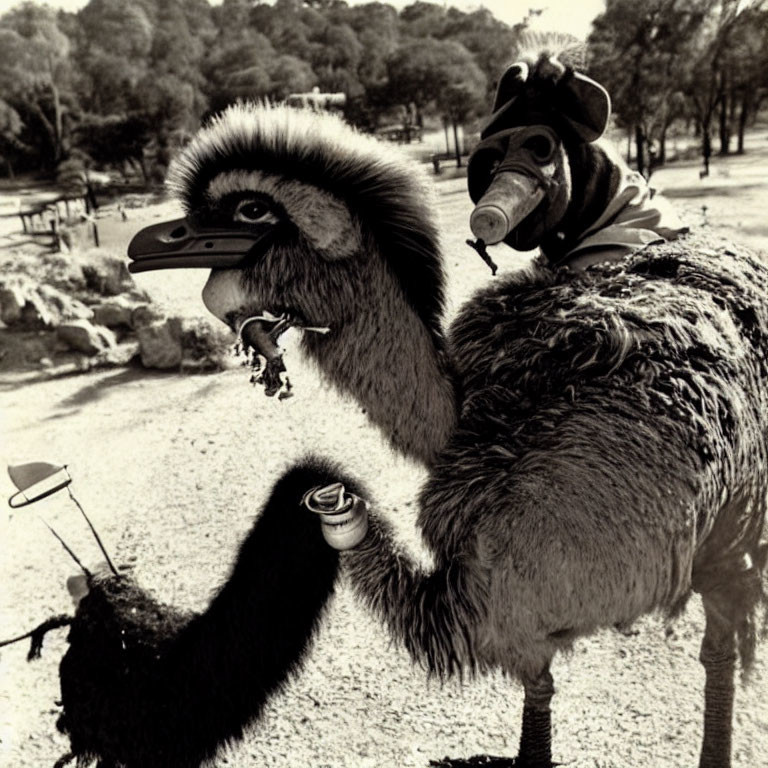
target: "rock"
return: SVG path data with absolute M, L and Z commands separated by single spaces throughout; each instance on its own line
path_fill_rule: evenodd
M 75 251 L 83 251 L 94 245 L 93 234 L 93 225 L 82 216 L 73 217 L 68 221 L 62 223 L 60 230 L 61 239 L 70 252 Z
M 137 332 L 142 365 L 147 368 L 169 369 L 179 367 L 182 361 L 181 324 L 177 318 L 171 318 L 140 327 Z
M 95 323 L 111 328 L 128 328 L 132 326 L 132 317 L 133 313 L 137 308 L 135 303 L 125 296 L 117 296 L 100 303 L 93 308 L 93 318 Z
M 100 354 L 105 364 L 119 366 L 128 365 L 139 353 L 139 343 L 135 341 L 120 343 Z
M 15 278 L 32 282 L 33 286 L 45 284 L 54 286 L 67 293 L 82 291 L 86 286 L 82 270 L 77 257 L 69 254 L 39 252 L 38 250 L 27 252 L 17 249 L 2 253 L 2 272 L 6 273 L 3 278 L 3 282 L 12 274 Z
M 88 288 L 102 295 L 114 296 L 131 291 L 136 289 L 136 285 L 128 270 L 125 259 L 108 253 L 101 249 L 93 249 L 84 256 L 84 260 L 81 266 Z
M 152 299 L 148 291 L 135 285 L 132 289 L 123 294 L 137 304 L 147 304 L 152 302 Z
M 23 308 L 26 302 L 26 296 L 22 285 L 6 284 L 0 285 L 0 320 L 9 326 L 21 319 Z
M 15 325 L 20 326 L 27 330 L 39 330 L 55 327 L 60 319 L 60 315 L 56 310 L 52 311 L 41 296 L 35 292 L 32 292 L 27 295 L 25 304 L 22 308 L 21 315 L 19 319 Z
M 50 332 L 26 331 L 15 329 L 13 331 L 0 329 L 0 370 L 22 369 L 32 366 L 38 369 L 43 359 L 48 358 L 52 359 L 55 351 L 55 333 Z
M 132 311 L 130 324 L 132 328 L 137 329 L 153 324 L 165 319 L 165 313 L 155 305 L 151 304 L 141 304 Z
M 64 320 L 84 319 L 91 320 L 94 315 L 93 311 L 82 302 L 72 297 L 58 289 L 49 285 L 40 285 L 37 289 L 37 293 L 43 300 L 51 313 L 57 315 L 59 319 Z
M 81 302 L 49 284 L 35 281 L 25 276 L 17 276 L 0 284 L 0 319 L 8 326 L 28 330 L 39 330 L 56 327 L 62 320 L 79 319 L 91 319 L 93 312 Z
M 116 342 L 114 335 L 110 330 L 102 326 L 95 326 L 87 320 L 81 319 L 62 323 L 57 330 L 57 338 L 67 344 L 69 349 L 89 355 L 94 355 L 115 346 Z
M 223 369 L 231 362 L 235 336 L 226 326 L 218 321 L 212 322 L 206 319 L 185 318 L 181 321 L 181 339 L 184 362 L 199 368 Z

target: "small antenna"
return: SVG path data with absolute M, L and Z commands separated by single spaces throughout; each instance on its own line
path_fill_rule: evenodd
M 92 523 L 85 512 L 83 508 L 73 493 L 70 486 L 66 486 L 70 497 L 77 506 L 93 534 L 98 545 L 101 551 L 104 556 L 109 567 L 116 577 L 120 574 L 112 562 L 101 539 Z
M 70 497 L 79 510 L 90 529 L 110 569 L 115 576 L 119 576 L 119 572 L 114 565 L 97 531 L 82 506 L 74 495 L 70 486 L 72 478 L 67 469 L 67 465 L 60 465 L 47 462 L 30 462 L 8 466 L 9 476 L 18 490 L 9 500 L 9 504 L 14 510 L 47 497 L 66 487 Z M 48 527 L 87 576 L 92 576 L 57 533 L 45 522 Z
M 82 563 L 62 538 L 44 519 L 40 518 L 42 521 L 48 528 L 54 536 L 62 545 L 66 551 L 78 565 L 88 578 L 93 577 L 90 572 Z

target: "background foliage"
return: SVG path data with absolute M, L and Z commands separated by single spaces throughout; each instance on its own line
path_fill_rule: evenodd
M 112 168 L 147 182 L 161 180 L 171 155 L 207 116 L 240 99 L 284 99 L 288 94 L 313 89 L 346 94 L 346 118 L 369 132 L 397 123 L 407 137 L 427 120 L 446 127 L 470 123 L 488 110 L 497 78 L 514 57 L 535 8 L 514 27 L 502 23 L 485 10 L 466 12 L 419 0 L 400 11 L 379 1 L 351 7 L 341 0 L 226 0 L 214 7 L 205 0 L 92 0 L 77 14 L 56 11 L 45 5 L 25 1 L 0 18 L 0 169 L 7 175 L 27 170 L 51 177 L 74 166 Z M 768 15 L 760 0 L 607 0 L 605 12 L 596 19 L 587 46 L 588 70 L 611 92 L 618 126 L 632 133 L 639 168 L 665 160 L 667 134 L 673 125 L 685 125 L 698 136 L 707 161 L 716 134 L 721 152 L 743 151 L 743 132 L 760 108 L 768 83 Z

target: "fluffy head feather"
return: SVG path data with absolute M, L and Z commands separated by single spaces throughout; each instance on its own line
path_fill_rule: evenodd
M 378 249 L 397 278 L 407 299 L 430 329 L 438 333 L 443 303 L 444 283 L 440 259 L 438 238 L 429 201 L 431 197 L 426 179 L 407 159 L 370 137 L 362 135 L 335 116 L 320 112 L 263 104 L 238 104 L 229 108 L 201 130 L 171 166 L 168 185 L 181 201 L 188 215 L 204 206 L 210 182 L 222 173 L 233 171 L 258 172 L 312 186 L 330 195 L 347 207 L 363 234 L 363 242 Z
M 522 32 L 515 48 L 515 55 L 510 64 L 521 61 L 531 66 L 543 59 L 556 59 L 566 66 L 582 71 L 586 65 L 587 47 L 585 43 L 569 33 L 557 32 L 547 32 L 532 30 Z

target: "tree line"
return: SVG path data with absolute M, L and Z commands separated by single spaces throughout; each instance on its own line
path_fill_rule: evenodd
M 446 129 L 469 122 L 488 111 L 496 81 L 517 50 L 535 9 L 511 27 L 484 9 L 468 12 L 420 0 L 399 11 L 381 1 L 352 6 L 341 0 L 226 0 L 214 7 L 205 0 L 92 0 L 77 14 L 25 1 L 0 18 L 0 173 L 31 171 L 54 177 L 80 167 L 111 167 L 152 182 L 161 179 L 171 156 L 207 116 L 240 99 L 284 100 L 289 94 L 313 89 L 345 93 L 345 119 L 370 132 L 391 121 L 417 128 L 427 118 L 441 118 Z M 637 163 L 643 171 L 654 149 L 656 162 L 664 161 L 666 136 L 672 124 L 682 122 L 698 133 L 707 160 L 711 153 L 713 131 L 719 131 L 721 151 L 729 152 L 735 135 L 737 151 L 743 151 L 743 131 L 757 113 L 766 90 L 768 18 L 760 0 L 607 0 L 605 13 L 596 18 L 584 52 L 588 71 L 607 87 L 613 99 L 617 123 L 635 136 Z
M 6 174 L 29 169 L 52 175 L 71 164 L 111 165 L 150 180 L 161 178 L 171 154 L 208 115 L 239 99 L 283 99 L 289 94 L 317 89 L 346 94 L 345 117 L 365 130 L 373 130 L 387 120 L 418 124 L 429 114 L 457 123 L 470 119 L 486 106 L 492 84 L 514 48 L 519 29 L 502 23 L 485 10 L 468 13 L 421 1 L 398 11 L 378 1 L 351 7 L 341 0 L 278 0 L 273 4 L 243 0 L 226 0 L 216 7 L 203 0 L 92 0 L 78 13 L 57 12 L 47 6 L 25 1 L 0 18 L 0 153 Z
M 595 19 L 588 41 L 590 72 L 611 94 L 616 123 L 633 137 L 637 167 L 647 174 L 655 164 L 664 164 L 667 154 L 667 138 L 673 125 L 683 126 L 697 139 L 704 165 L 702 174 L 708 174 L 710 157 L 716 150 L 719 154 L 744 153 L 744 131 L 755 119 L 768 91 L 768 13 L 764 0 L 622 0 L 607 0 L 606 11 Z

